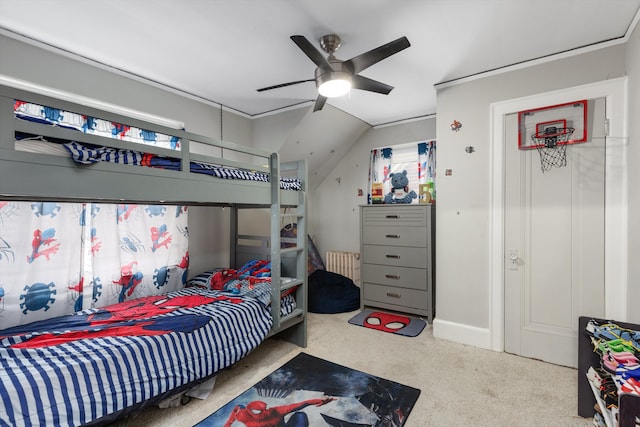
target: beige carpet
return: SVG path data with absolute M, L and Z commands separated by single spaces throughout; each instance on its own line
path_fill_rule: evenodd
M 538 361 L 481 349 L 433 338 L 431 324 L 419 336 L 412 338 L 376 331 L 348 324 L 347 320 L 358 312 L 333 315 L 309 314 L 309 344 L 304 352 L 355 369 L 421 389 L 421 394 L 405 426 L 410 427 L 445 426 L 592 426 L 592 420 L 577 416 L 577 371 Z M 219 374 L 212 394 L 205 400 L 193 400 L 185 406 L 167 409 L 151 408 L 114 424 L 119 427 L 132 426 L 192 426 L 266 376 L 301 351 L 297 346 L 278 340 L 270 339 L 234 367 Z

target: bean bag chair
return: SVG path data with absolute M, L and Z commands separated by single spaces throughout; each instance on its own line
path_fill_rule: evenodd
M 328 314 L 348 312 L 360 309 L 360 288 L 355 285 L 353 281 L 349 278 L 336 273 L 323 270 L 315 270 L 308 278 L 308 311 L 313 313 Z

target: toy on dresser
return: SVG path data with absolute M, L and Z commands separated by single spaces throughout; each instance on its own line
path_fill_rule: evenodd
M 407 171 L 403 169 L 402 173 L 390 173 L 391 187 L 391 191 L 385 196 L 384 203 L 389 204 L 411 203 L 413 199 L 417 198 L 417 194 L 413 190 L 409 191 L 409 180 L 407 176 Z

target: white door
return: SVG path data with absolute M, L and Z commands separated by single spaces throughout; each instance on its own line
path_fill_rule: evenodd
M 605 99 L 588 102 L 588 142 L 567 146 L 567 166 L 542 172 L 538 150 L 519 150 L 517 137 L 518 117 L 514 114 L 505 117 L 505 239 L 504 243 L 505 265 L 504 277 L 505 281 L 505 352 L 566 366 L 577 367 L 578 317 L 584 315 L 603 317 L 605 304 L 604 248 L 605 164 Z

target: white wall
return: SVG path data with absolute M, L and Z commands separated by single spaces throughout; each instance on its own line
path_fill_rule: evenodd
M 491 149 L 490 132 L 490 104 L 497 102 L 591 83 L 625 75 L 625 45 L 618 45 L 583 54 L 508 72 L 438 88 L 437 96 L 438 110 L 437 132 L 438 145 L 437 174 L 438 178 L 436 265 L 436 293 L 437 321 L 434 325 L 434 335 L 455 340 L 466 340 L 453 331 L 467 330 L 470 334 L 486 334 L 491 325 L 489 269 L 490 263 L 490 189 L 492 185 L 490 170 Z M 450 125 L 456 119 L 463 124 L 459 132 L 451 132 Z M 465 146 L 474 146 L 474 154 L 465 153 Z M 452 170 L 451 176 L 445 176 L 445 169 Z
M 629 207 L 628 216 L 629 220 L 628 255 L 629 264 L 628 277 L 627 313 L 629 322 L 640 323 L 640 309 L 638 305 L 640 298 L 640 257 L 640 224 L 637 220 L 640 216 L 640 170 L 637 166 L 640 162 L 640 114 L 640 25 L 636 27 L 627 44 L 627 71 L 629 78 L 629 125 L 628 164 L 633 165 L 629 169 Z

